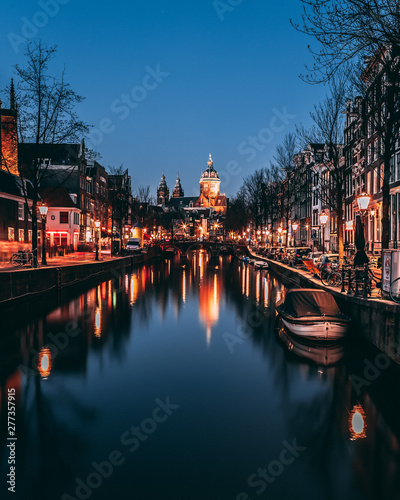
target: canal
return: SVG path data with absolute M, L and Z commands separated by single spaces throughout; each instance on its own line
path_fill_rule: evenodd
M 257 271 L 228 255 L 212 263 L 205 251 L 196 251 L 185 264 L 176 258 L 157 261 L 132 270 L 128 275 L 114 273 L 108 280 L 85 289 L 0 311 L 1 441 L 1 498 L 28 499 L 198 500 L 311 499 L 393 500 L 400 498 L 400 371 L 382 354 L 355 338 L 343 345 L 306 350 L 276 328 L 275 306 L 290 285 L 265 271 Z M 10 409 L 15 402 L 15 439 L 10 437 Z M 7 490 L 15 478 L 15 494 Z

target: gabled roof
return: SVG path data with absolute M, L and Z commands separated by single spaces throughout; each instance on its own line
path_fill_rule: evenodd
M 84 158 L 84 153 L 82 153 L 82 144 L 57 144 L 49 145 L 43 144 L 37 145 L 33 143 L 20 143 L 18 147 L 18 151 L 20 162 L 24 165 L 31 165 L 36 158 L 35 157 L 42 159 L 50 159 L 53 165 L 78 165 Z
M 66 188 L 62 187 L 47 187 L 39 189 L 39 192 L 42 199 L 46 204 L 47 206 L 52 207 L 73 208 L 77 208 L 77 206 L 72 200 Z
M 184 208 L 189 206 L 192 201 L 193 205 L 197 202 L 198 198 L 197 196 L 193 197 L 181 197 L 171 198 L 166 205 L 169 207 L 180 208 Z
M 20 186 L 18 182 L 19 178 L 14 175 L 0 169 L 0 193 L 4 193 L 15 196 L 24 197 Z

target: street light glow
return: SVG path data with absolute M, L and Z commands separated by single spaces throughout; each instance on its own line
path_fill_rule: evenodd
M 371 198 L 368 194 L 364 192 L 359 196 L 357 200 L 358 206 L 361 211 L 365 211 L 368 210 L 369 203 Z

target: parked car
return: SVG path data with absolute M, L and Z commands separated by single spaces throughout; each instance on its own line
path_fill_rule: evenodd
M 309 252 L 306 258 L 312 260 L 315 265 L 322 254 L 322 252 Z
M 327 267 L 329 267 L 333 262 L 337 263 L 339 260 L 339 254 L 322 254 L 319 258 L 316 264 L 317 268 L 320 269 Z
M 129 253 L 130 252 L 140 251 L 141 249 L 140 239 L 138 238 L 129 238 L 127 243 L 126 245 L 126 249 Z
M 307 258 L 308 254 L 312 251 L 310 247 L 298 247 L 294 249 L 293 255 L 291 259 L 291 264 L 294 265 L 302 265 L 302 260 L 306 258 Z

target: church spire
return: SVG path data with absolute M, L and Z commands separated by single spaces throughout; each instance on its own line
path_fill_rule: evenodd
M 15 91 L 13 78 L 11 78 L 10 95 L 10 108 L 11 110 L 15 110 Z
M 179 175 L 179 172 L 178 172 L 176 181 L 172 196 L 175 198 L 184 196 L 184 192 L 182 187 Z

